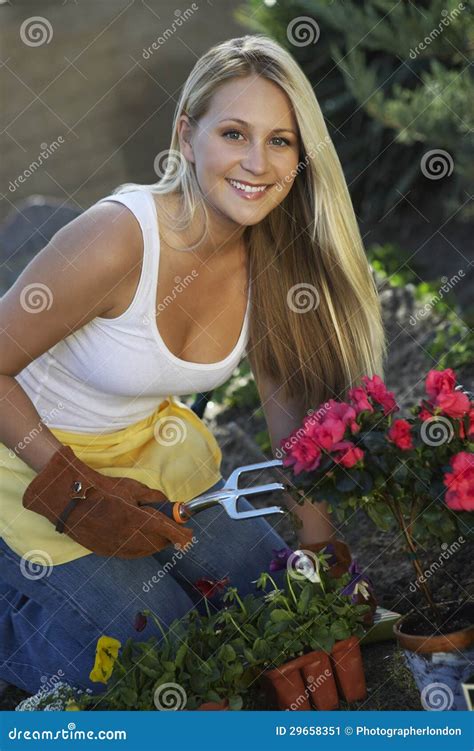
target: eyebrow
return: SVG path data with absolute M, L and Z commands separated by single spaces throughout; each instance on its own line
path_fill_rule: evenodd
M 227 121 L 232 121 L 237 122 L 248 127 L 251 125 L 247 122 L 239 118 L 235 118 L 231 117 L 229 118 L 225 118 L 222 120 L 218 121 L 219 123 Z M 296 132 L 292 129 L 284 128 L 276 128 L 278 129 L 273 129 L 271 132 L 275 133 L 280 132 L 288 132 L 292 133 L 295 137 L 297 136 Z

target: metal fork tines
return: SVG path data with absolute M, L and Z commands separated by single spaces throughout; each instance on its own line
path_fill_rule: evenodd
M 236 468 L 229 476 L 224 487 L 218 490 L 209 492 L 195 498 L 184 504 L 187 515 L 191 515 L 200 510 L 217 504 L 221 505 L 232 519 L 241 519 L 255 517 L 275 513 L 284 513 L 284 509 L 278 506 L 274 506 L 244 511 L 238 511 L 237 507 L 238 499 L 242 496 L 250 496 L 280 490 L 285 490 L 288 486 L 278 482 L 270 483 L 244 488 L 239 488 L 238 483 L 240 477 L 243 473 L 283 465 L 281 460 L 276 459 Z

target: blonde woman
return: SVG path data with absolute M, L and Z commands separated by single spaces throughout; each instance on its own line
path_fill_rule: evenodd
M 295 61 L 280 45 L 261 34 L 224 41 L 200 57 L 185 83 L 175 113 L 169 159 L 161 179 L 153 185 L 123 185 L 64 227 L 28 266 L 0 302 L 1 323 L 0 584 L 0 677 L 31 692 L 53 675 L 94 690 L 103 690 L 89 680 L 97 639 L 103 633 L 123 641 L 132 635 L 135 612 L 151 607 L 166 625 L 200 602 L 197 578 L 228 579 L 242 592 L 255 591 L 252 581 L 268 566 L 274 550 L 286 544 L 264 518 L 231 521 L 219 507 L 209 508 L 181 527 L 165 513 L 166 499 L 181 502 L 221 484 L 221 451 L 209 429 L 178 396 L 211 390 L 227 380 L 244 355 L 248 356 L 261 398 L 274 451 L 309 411 L 329 397 L 340 397 L 364 374 L 382 374 L 384 341 L 379 304 L 343 173 L 311 85 Z M 317 546 L 335 535 L 325 503 L 308 502 L 296 510 L 303 523 L 298 533 L 301 547 Z

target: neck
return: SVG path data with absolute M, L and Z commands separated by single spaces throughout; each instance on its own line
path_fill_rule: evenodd
M 215 259 L 229 258 L 245 254 L 244 232 L 246 227 L 236 223 L 208 206 L 209 221 L 207 233 L 202 237 L 204 231 L 205 221 L 204 212 L 200 206 L 186 231 L 178 232 L 172 229 L 173 218 L 181 215 L 181 201 L 179 197 L 169 194 L 165 196 L 157 196 L 157 203 L 162 201 L 172 218 L 168 227 L 173 246 L 177 250 L 192 252 L 204 261 Z M 192 246 L 192 251 L 187 250 Z

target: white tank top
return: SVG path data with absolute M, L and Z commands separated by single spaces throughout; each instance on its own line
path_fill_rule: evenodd
M 112 320 L 98 316 L 39 356 L 15 376 L 34 404 L 45 425 L 63 430 L 88 433 L 111 432 L 128 426 L 150 415 L 162 400 L 171 395 L 188 395 L 212 390 L 226 382 L 246 353 L 251 289 L 250 285 L 245 317 L 238 342 L 226 358 L 215 363 L 206 364 L 184 361 L 170 352 L 159 334 L 156 319 L 156 299 L 160 252 L 157 212 L 151 191 L 134 189 L 117 195 L 112 194 L 98 201 L 114 200 L 127 206 L 137 218 L 143 234 L 143 260 L 140 278 L 133 300 L 125 312 Z

